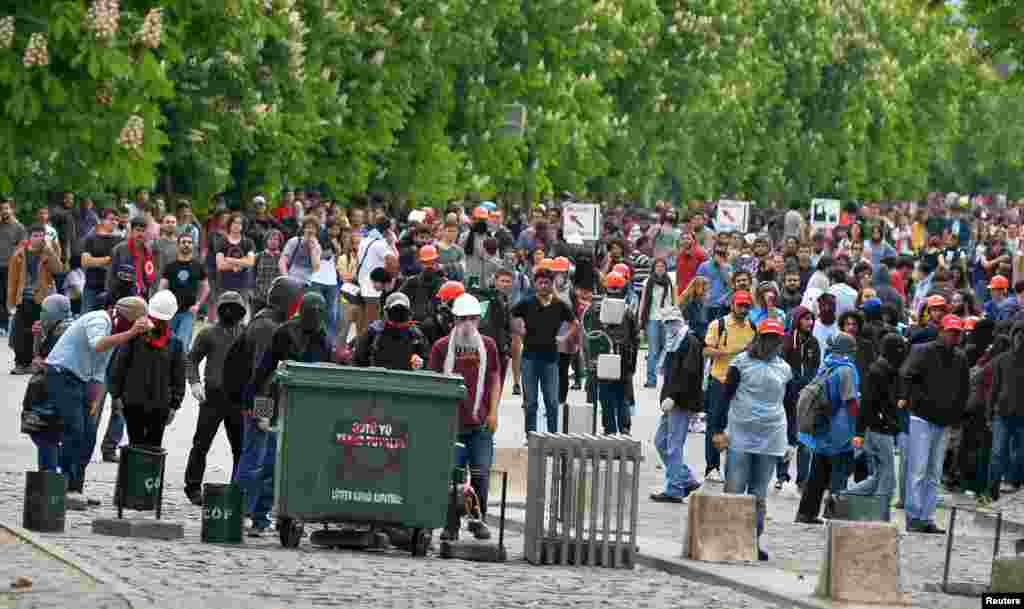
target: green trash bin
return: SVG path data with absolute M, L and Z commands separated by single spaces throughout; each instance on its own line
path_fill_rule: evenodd
M 426 553 L 425 534 L 445 525 L 458 419 L 457 402 L 467 394 L 461 378 L 441 374 L 288 362 L 276 372 L 279 385 L 279 433 L 275 477 L 275 505 L 282 545 L 295 548 L 302 536 L 301 522 L 340 522 L 405 527 L 413 530 L 413 553 Z
M 67 485 L 66 478 L 61 474 L 49 471 L 27 471 L 26 476 L 23 510 L 23 528 L 39 532 L 64 532 L 66 511 L 65 500 Z
M 242 530 L 243 494 L 240 487 L 236 484 L 220 484 L 208 483 L 204 485 L 201 538 L 204 543 L 220 543 L 237 544 L 242 542 Z
M 161 518 L 162 496 L 166 454 L 166 450 L 159 447 L 140 445 L 130 445 L 121 449 L 114 500 L 118 510 L 118 518 L 123 517 L 123 509 L 142 511 L 156 511 L 156 518 Z

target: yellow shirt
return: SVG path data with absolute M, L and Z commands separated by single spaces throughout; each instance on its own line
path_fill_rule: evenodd
M 726 382 L 728 368 L 734 357 L 745 349 L 755 336 L 755 332 L 747 318 L 738 321 L 731 313 L 724 317 L 725 323 L 725 336 L 720 338 L 720 327 L 722 319 L 712 321 L 706 335 L 705 344 L 709 347 L 727 351 L 728 355 L 710 358 L 712 362 L 710 373 L 715 379 L 722 383 Z
M 914 222 L 911 227 L 911 247 L 915 252 L 919 252 L 926 244 L 926 232 L 925 225 L 920 222 Z

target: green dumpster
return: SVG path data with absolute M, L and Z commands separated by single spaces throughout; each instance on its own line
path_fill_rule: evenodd
M 414 536 L 413 552 L 426 554 L 425 532 L 445 526 L 449 497 L 449 481 L 454 461 L 454 446 L 458 425 L 457 402 L 467 394 L 462 379 L 428 372 L 413 372 L 288 362 L 276 372 L 279 385 L 279 433 L 275 475 L 275 503 L 282 545 L 295 548 L 302 537 L 302 522 L 339 523 L 360 523 L 411 528 Z

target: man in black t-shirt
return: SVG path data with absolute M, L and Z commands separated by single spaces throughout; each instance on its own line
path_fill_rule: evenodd
M 178 236 L 178 259 L 166 265 L 160 282 L 160 290 L 169 289 L 178 301 L 178 311 L 171 321 L 172 332 L 180 339 L 187 350 L 191 344 L 193 325 L 200 306 L 205 302 L 209 294 L 209 283 L 204 266 L 194 259 L 195 242 L 192 235 L 186 232 Z
M 114 233 L 114 227 L 117 219 L 114 209 L 103 209 L 100 214 L 100 219 L 93 233 L 86 237 L 83 244 L 81 262 L 85 275 L 85 285 L 82 295 L 82 314 L 90 312 L 99 308 L 98 297 L 106 288 L 106 280 L 107 270 L 111 263 L 111 255 L 115 246 L 124 239 Z
M 556 340 L 562 323 L 570 324 L 565 340 L 572 341 L 579 330 L 576 317 L 570 306 L 555 296 L 552 271 L 540 268 L 534 275 L 535 296 L 520 301 L 512 310 L 512 332 L 523 336 L 522 374 L 527 433 L 537 430 L 538 386 L 543 394 L 548 432 L 556 433 L 562 430 L 558 427 L 559 367 L 558 346 Z
M 239 215 L 232 215 L 227 222 L 227 233 L 218 248 L 214 250 L 219 286 L 220 290 L 237 292 L 243 299 L 247 312 L 251 309 L 250 300 L 254 281 L 251 270 L 255 263 L 255 247 L 252 240 L 243 234 L 244 219 Z

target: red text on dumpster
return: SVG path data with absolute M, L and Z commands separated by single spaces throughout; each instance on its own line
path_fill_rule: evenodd
M 404 432 L 396 433 L 391 424 L 383 424 L 372 418 L 368 418 L 361 421 L 353 422 L 349 431 L 336 434 L 336 442 L 340 445 L 351 447 L 358 447 L 381 448 L 392 450 L 401 449 L 406 449 L 408 445 L 408 434 Z

